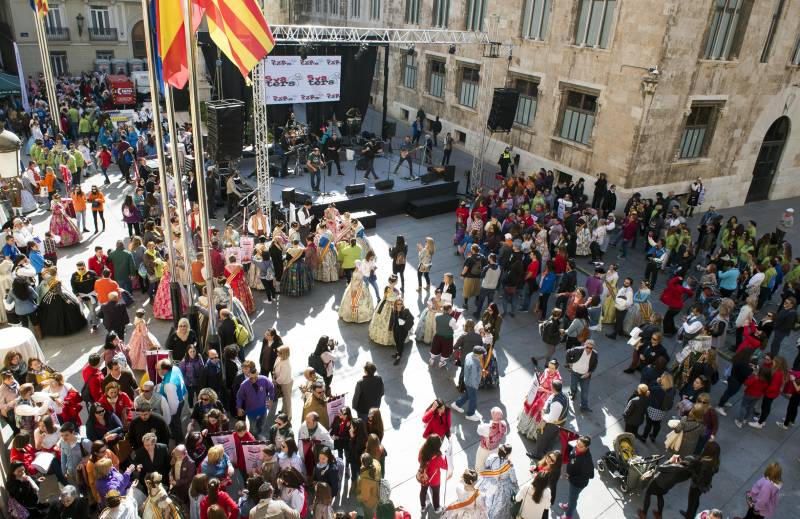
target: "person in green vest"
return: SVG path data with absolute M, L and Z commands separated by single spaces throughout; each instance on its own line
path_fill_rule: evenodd
M 796 281 L 800 278 L 800 258 L 794 258 L 791 268 L 788 273 L 784 277 L 783 282 L 784 286 L 790 286 Z
M 764 278 L 760 286 L 757 309 L 761 309 L 766 302 L 768 302 L 772 294 L 772 289 L 776 280 L 777 273 L 776 266 L 778 264 L 778 260 L 774 257 L 769 259 L 764 272 Z
M 80 151 L 78 151 L 74 143 L 70 143 L 70 154 L 76 170 L 69 169 L 72 173 L 73 177 L 72 186 L 79 185 L 81 182 L 81 177 L 83 169 L 85 162 L 84 158 Z
M 356 239 L 352 238 L 349 243 L 340 242 L 338 245 L 337 258 L 341 261 L 344 274 L 348 284 L 350 283 L 355 266 L 355 261 L 361 258 L 362 253 L 362 249 L 357 243 Z
M 78 138 L 79 131 L 80 113 L 77 107 L 77 102 L 73 102 L 72 106 L 67 110 L 67 117 L 70 127 L 70 136 L 73 140 Z
M 108 254 L 108 260 L 113 264 L 114 279 L 121 287 L 129 292 L 132 291 L 131 277 L 136 275 L 136 266 L 131 252 L 126 249 L 122 240 L 117 240 L 116 245 L 116 249 Z
M 435 315 L 435 333 L 431 345 L 431 356 L 429 360 L 429 365 L 434 366 L 438 358 L 438 367 L 442 368 L 446 367 L 447 361 L 453 351 L 453 343 L 454 331 L 457 327 L 456 319 L 451 316 L 452 306 L 445 303 L 441 311 Z
M 42 140 L 37 139 L 31 147 L 29 153 L 30 159 L 38 163 L 41 159 L 42 153 L 41 149 L 42 145 Z
M 79 129 L 78 127 L 79 134 L 81 138 L 89 137 L 91 132 L 92 126 L 89 116 L 88 112 L 85 112 L 81 118 L 79 124 Z

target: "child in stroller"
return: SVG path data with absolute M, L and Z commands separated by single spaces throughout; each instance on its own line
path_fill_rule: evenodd
M 635 438 L 632 433 L 622 433 L 614 439 L 614 450 L 606 453 L 596 462 L 596 467 L 599 473 L 606 472 L 619 482 L 619 489 L 624 493 L 637 492 L 646 487 L 648 481 L 652 478 L 659 463 L 665 457 L 661 455 L 654 455 L 643 457 L 636 454 L 634 444 Z

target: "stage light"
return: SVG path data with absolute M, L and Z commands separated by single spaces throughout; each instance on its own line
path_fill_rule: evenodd
M 302 43 L 299 50 L 299 54 L 301 58 L 301 60 L 306 60 L 308 56 L 308 49 L 307 45 L 303 44 Z
M 357 61 L 361 59 L 364 56 L 368 49 L 368 47 L 366 44 L 362 44 L 356 53 L 354 57 L 355 60 Z
M 448 51 L 449 54 L 454 55 L 456 52 L 456 45 L 454 44 L 450 44 Z
M 412 56 L 415 54 L 415 47 L 412 43 L 407 50 L 407 55 Z

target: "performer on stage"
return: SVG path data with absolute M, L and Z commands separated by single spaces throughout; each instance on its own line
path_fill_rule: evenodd
M 408 162 L 409 172 L 409 176 L 412 181 L 416 179 L 413 172 L 413 165 L 411 155 L 412 152 L 416 149 L 412 141 L 410 136 L 406 136 L 400 148 L 400 159 L 394 169 L 393 174 L 397 174 L 404 162 Z
M 338 136 L 338 133 L 334 132 L 327 140 L 325 144 L 325 156 L 327 163 L 327 175 L 331 177 L 332 169 L 332 165 L 335 163 L 338 175 L 343 176 L 340 165 L 339 150 L 341 147 L 341 141 Z
M 324 166 L 325 162 L 321 156 L 319 147 L 315 146 L 307 156 L 306 165 L 309 170 L 310 174 L 311 188 L 313 192 L 320 193 L 321 170 Z
M 361 155 L 365 162 L 365 170 L 364 179 L 368 181 L 370 174 L 374 176 L 375 180 L 378 180 L 379 178 L 374 169 L 374 161 L 379 148 L 377 143 L 373 140 L 369 140 L 361 150 Z

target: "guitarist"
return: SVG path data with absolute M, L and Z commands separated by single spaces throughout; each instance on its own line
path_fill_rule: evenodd
M 324 166 L 324 161 L 320 153 L 319 147 L 314 147 L 312 151 L 307 155 L 306 165 L 309 170 L 311 178 L 311 190 L 315 192 L 320 192 L 321 170 Z
M 396 174 L 405 161 L 408 163 L 409 171 L 409 176 L 412 180 L 416 180 L 413 171 L 413 164 L 411 158 L 411 154 L 416 148 L 413 144 L 410 136 L 406 136 L 401 146 L 400 153 L 400 159 L 395 168 L 392 174 Z

